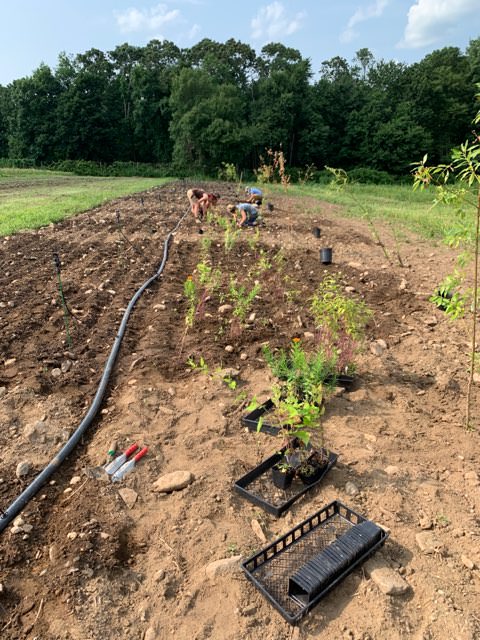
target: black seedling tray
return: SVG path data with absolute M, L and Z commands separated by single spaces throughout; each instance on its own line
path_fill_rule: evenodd
M 273 400 L 269 399 L 250 413 L 242 418 L 242 423 L 247 427 L 250 432 L 257 432 L 258 423 L 260 418 L 271 412 L 274 407 Z M 267 422 L 263 421 L 260 430 L 263 433 L 267 433 L 271 435 L 278 435 L 280 428 L 268 424 Z
M 379 548 L 389 536 L 383 529 L 338 501 L 334 501 L 295 527 L 259 552 L 242 563 L 242 568 L 248 578 L 289 623 L 295 624 L 344 578 Z
M 338 456 L 334 453 L 328 451 L 328 461 L 323 472 L 316 481 L 308 485 L 303 484 L 301 480 L 295 479 L 291 485 L 284 490 L 274 486 L 272 479 L 271 468 L 283 458 L 283 449 L 264 461 L 235 482 L 234 489 L 242 496 L 278 518 L 285 511 L 299 498 L 307 491 L 318 485 L 323 479 L 325 475 L 336 463 Z

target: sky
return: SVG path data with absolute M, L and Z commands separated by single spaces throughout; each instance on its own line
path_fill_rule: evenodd
M 169 40 L 183 48 L 190 47 L 205 37 L 221 43 L 232 38 L 251 45 L 258 52 L 267 42 L 279 42 L 299 50 L 304 58 L 310 58 L 314 75 L 324 61 L 339 55 L 351 62 L 359 49 L 367 47 L 377 60 L 392 60 L 412 64 L 434 50 L 448 46 L 457 46 L 464 52 L 470 40 L 480 38 L 480 0 L 242 0 L 238 3 L 227 0 L 53 0 L 0 0 L 0 85 L 6 86 L 15 79 L 31 75 L 43 62 L 54 71 L 60 53 L 76 55 L 92 48 L 107 52 L 124 43 L 143 47 L 152 39 Z

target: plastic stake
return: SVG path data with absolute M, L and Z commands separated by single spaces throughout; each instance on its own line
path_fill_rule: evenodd
M 132 459 L 126 462 L 113 474 L 112 479 L 112 483 L 120 480 L 135 467 L 136 463 L 147 453 L 149 447 L 144 447 L 140 452 L 135 455 Z
M 133 453 L 139 448 L 137 444 L 133 444 L 119 456 L 109 463 L 105 468 L 106 473 L 110 475 L 114 474 L 127 460 L 129 456 Z

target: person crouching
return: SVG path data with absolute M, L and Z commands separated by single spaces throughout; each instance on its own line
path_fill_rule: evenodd
M 232 214 L 235 220 L 236 224 L 239 228 L 246 226 L 254 226 L 258 223 L 259 214 L 257 206 L 249 203 L 241 203 L 236 205 L 230 204 L 227 206 L 227 210 Z

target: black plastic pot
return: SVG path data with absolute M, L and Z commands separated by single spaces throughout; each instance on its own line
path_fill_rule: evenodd
M 275 464 L 272 468 L 272 480 L 275 486 L 280 489 L 284 490 L 291 486 L 295 475 L 294 469 L 281 470 L 278 464 Z
M 313 227 L 312 232 L 315 238 L 320 238 L 321 234 L 321 229 L 318 227 Z
M 322 264 L 330 264 L 332 263 L 332 259 L 333 249 L 331 248 L 322 248 L 320 251 L 320 260 Z
M 437 295 L 441 297 L 441 301 L 440 299 L 436 304 L 438 309 L 445 311 L 448 307 L 449 304 L 453 297 L 453 293 L 451 292 L 446 292 L 442 294 L 438 289 L 437 291 Z
M 327 457 L 324 463 L 320 463 L 315 461 L 309 462 L 308 464 L 312 469 L 311 473 L 306 472 L 299 469 L 297 473 L 303 484 L 308 486 L 313 484 L 321 478 L 325 471 L 325 469 L 329 462 Z

